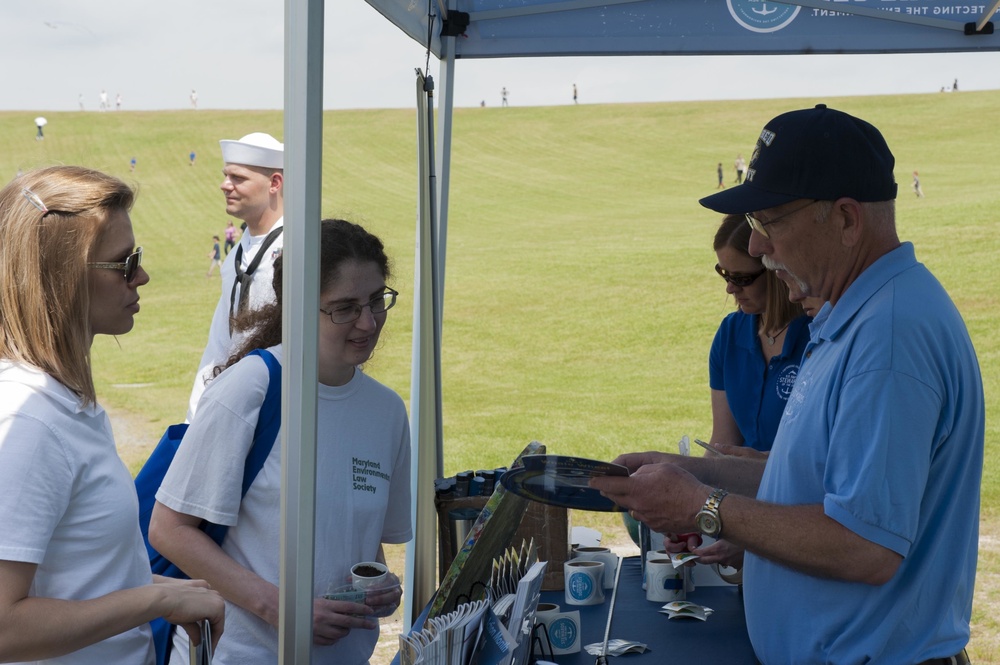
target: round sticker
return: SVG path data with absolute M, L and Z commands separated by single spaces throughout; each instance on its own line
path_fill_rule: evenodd
M 553 648 L 565 650 L 571 648 L 576 641 L 577 637 L 577 628 L 575 624 L 567 618 L 563 617 L 555 620 L 548 627 L 548 635 Z

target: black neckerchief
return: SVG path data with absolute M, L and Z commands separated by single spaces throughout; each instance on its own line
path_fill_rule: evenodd
M 230 334 L 232 334 L 232 319 L 244 309 L 249 298 L 250 286 L 253 280 L 253 275 L 268 248 L 282 231 L 283 225 L 271 230 L 265 238 L 255 256 L 245 271 L 241 268 L 243 249 L 241 242 L 237 249 L 235 259 L 235 268 L 236 274 L 230 300 Z M 239 286 L 239 301 L 236 300 L 237 288 Z

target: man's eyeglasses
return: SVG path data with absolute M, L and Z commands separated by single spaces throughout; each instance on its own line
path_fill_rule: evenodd
M 339 305 L 328 311 L 321 308 L 319 311 L 329 316 L 333 324 L 341 324 L 352 323 L 360 318 L 365 307 L 369 308 L 372 314 L 381 314 L 392 308 L 396 302 L 398 292 L 387 288 L 385 292 L 374 298 L 364 305 L 353 303 L 347 303 Z
M 739 273 L 727 271 L 718 264 L 716 264 L 715 269 L 718 274 L 728 283 L 734 286 L 742 288 L 746 287 L 750 285 L 767 271 L 763 267 L 760 271 L 752 273 Z
M 86 265 L 91 268 L 119 270 L 123 272 L 126 283 L 132 283 L 136 277 L 139 266 L 140 268 L 143 251 L 142 247 L 138 247 L 135 252 L 131 254 L 122 262 L 91 262 Z
M 800 207 L 779 216 L 771 220 L 764 222 L 754 217 L 752 213 L 745 213 L 745 217 L 747 222 L 753 230 L 759 233 L 766 238 L 770 237 L 768 232 L 765 227 L 775 223 L 820 201 L 815 199 Z

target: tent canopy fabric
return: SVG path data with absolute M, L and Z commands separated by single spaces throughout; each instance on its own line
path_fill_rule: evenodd
M 366 0 L 370 5 L 440 59 L 446 54 L 441 35 L 455 34 L 454 51 L 455 59 L 522 56 L 889 53 L 1000 50 L 1000 33 L 992 30 L 1000 0 L 977 4 L 962 0 L 797 0 L 781 3 L 760 0 L 452 0 L 447 7 L 439 0 Z

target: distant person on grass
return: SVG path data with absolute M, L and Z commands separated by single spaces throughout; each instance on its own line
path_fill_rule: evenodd
M 153 664 L 155 659 L 150 621 L 161 616 L 199 636 L 197 621 L 210 619 L 214 639 L 223 631 L 224 600 L 203 581 L 182 581 L 152 576 L 137 517 L 136 490 L 130 473 L 118 456 L 109 418 L 97 401 L 91 367 L 91 345 L 96 335 L 123 336 L 132 329 L 139 306 L 138 289 L 149 281 L 137 249 L 129 214 L 135 195 L 125 182 L 83 167 L 59 166 L 29 172 L 0 190 L 0 321 L 0 557 L 0 662 L 71 663 L 78 665 Z
M 725 189 L 724 176 L 723 165 L 720 161 L 717 166 L 717 189 Z
M 979 364 L 964 321 L 939 281 L 915 257 L 913 245 L 900 241 L 896 232 L 894 158 L 879 130 L 860 119 L 821 105 L 776 116 L 760 132 L 746 183 L 700 200 L 716 212 L 745 215 L 753 230 L 749 248 L 796 293 L 828 300 L 811 325 L 811 337 L 767 461 L 728 456 L 688 457 L 652 452 L 622 455 L 616 461 L 632 471 L 628 478 L 594 478 L 590 483 L 656 532 L 681 534 L 693 531 L 724 539 L 746 550 L 743 588 L 748 631 L 757 659 L 765 665 L 792 663 L 966 664 L 977 563 L 985 430 L 985 404 Z M 695 546 L 691 539 L 665 545 L 674 552 Z
M 230 250 L 235 246 L 236 239 L 238 232 L 232 220 L 231 219 L 227 221 L 227 225 L 225 231 L 225 237 L 224 250 L 226 255 L 228 255 Z
M 221 190 L 225 197 L 227 214 L 243 221 L 247 227 L 234 251 L 227 255 L 221 270 L 221 294 L 212 320 L 207 343 L 195 377 L 189 401 L 188 420 L 193 417 L 207 380 L 211 378 L 213 369 L 227 360 L 233 349 L 230 318 L 247 309 L 255 309 L 276 299 L 271 284 L 274 259 L 280 254 L 283 243 L 283 145 L 266 133 L 251 133 L 238 140 L 220 140 L 224 164 Z
M 746 163 L 744 159 L 740 153 L 735 160 L 734 164 L 734 168 L 736 172 L 736 177 L 734 181 L 737 184 L 741 184 L 743 180 L 744 173 L 746 168 Z
M 211 277 L 216 267 L 220 266 L 221 255 L 220 242 L 219 236 L 215 235 L 213 238 L 213 245 L 208 255 L 210 259 L 210 263 L 206 277 Z

